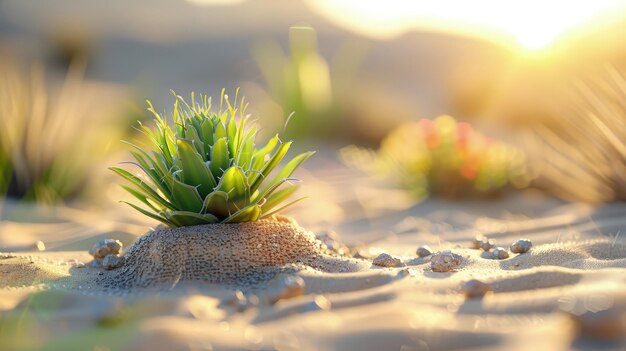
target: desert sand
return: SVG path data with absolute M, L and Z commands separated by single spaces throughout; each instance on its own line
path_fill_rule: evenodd
M 626 226 L 626 204 L 595 205 L 564 203 L 529 190 L 495 199 L 455 201 L 431 200 L 416 204 L 401 193 L 319 156 L 302 176 L 313 197 L 288 212 L 301 226 L 319 235 L 335 230 L 341 242 L 365 258 L 334 255 L 335 271 L 307 268 L 278 274 L 296 274 L 305 281 L 304 294 L 272 304 L 264 300 L 264 289 L 249 290 L 259 296 L 259 303 L 243 310 L 226 303 L 233 293 L 233 285 L 183 282 L 168 290 L 120 289 L 116 291 L 102 289 L 93 281 L 115 272 L 79 265 L 91 261 L 87 251 L 99 238 L 119 238 L 127 248 L 155 224 L 117 204 L 98 209 L 58 208 L 51 213 L 7 202 L 4 212 L 12 214 L 0 226 L 0 350 L 17 350 L 407 350 L 501 349 L 518 350 L 623 349 L 626 326 L 626 241 L 619 235 Z M 534 245 L 530 252 L 499 260 L 489 258 L 483 251 L 468 248 L 476 234 L 484 234 L 504 248 L 520 238 L 529 238 Z M 450 272 L 433 272 L 428 257 L 418 259 L 414 251 L 420 245 L 429 245 L 434 251 L 449 250 L 463 257 L 462 264 Z M 473 278 L 489 284 L 492 290 L 482 298 L 466 299 L 462 285 Z M 407 266 L 388 268 L 373 266 L 370 259 L 383 252 L 401 257 Z M 46 252 L 25 251 L 26 246 L 41 239 L 47 246 Z

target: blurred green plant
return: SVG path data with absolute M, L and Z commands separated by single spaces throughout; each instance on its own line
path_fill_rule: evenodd
M 344 137 L 350 134 L 351 129 L 344 120 L 346 98 L 338 93 L 350 90 L 346 83 L 351 82 L 362 57 L 363 49 L 361 45 L 345 45 L 335 56 L 332 67 L 325 58 L 319 54 L 316 31 L 312 27 L 299 26 L 290 28 L 289 33 L 290 54 L 285 54 L 279 45 L 271 40 L 259 43 L 253 48 L 253 56 L 265 80 L 271 99 L 280 105 L 284 111 L 294 111 L 287 118 L 285 125 L 285 135 L 289 137 L 322 138 Z
M 566 104 L 561 101 L 556 103 L 557 118 L 534 127 L 528 146 L 531 169 L 537 178 L 532 181 L 534 186 L 568 200 L 593 202 L 622 201 L 626 200 L 626 81 L 625 74 L 614 67 L 610 67 L 576 80 L 574 84 L 565 89 L 569 94 Z
M 76 63 L 71 66 L 62 88 L 58 94 L 49 94 L 46 86 L 43 67 L 35 65 L 27 72 L 13 62 L 3 60 L 0 64 L 0 196 L 4 194 L 13 198 L 47 204 L 52 204 L 81 195 L 92 180 L 91 172 L 93 168 L 108 153 L 112 140 L 123 138 L 125 127 L 120 121 L 100 117 L 110 110 L 111 106 L 101 107 L 103 97 L 86 88 L 83 82 L 84 65 Z
M 276 134 L 264 147 L 256 148 L 255 143 L 257 131 L 255 126 L 248 128 L 249 117 L 246 113 L 247 104 L 238 98 L 238 90 L 232 105 L 227 95 L 222 91 L 219 110 L 213 112 L 210 98 L 200 94 L 200 101 L 196 102 L 195 95 L 191 94 L 191 105 L 177 94 L 172 115 L 174 127 L 169 127 L 167 117 L 156 112 L 150 102 L 148 110 L 154 114 L 156 125 L 155 131 L 141 124 L 140 129 L 149 138 L 150 146 L 145 148 L 129 144 L 135 148 L 132 154 L 147 180 L 118 167 L 110 168 L 132 185 L 122 187 L 144 204 L 146 208 L 127 203 L 145 215 L 174 227 L 223 222 L 240 222 L 253 221 L 270 216 L 300 200 L 292 201 L 279 207 L 297 188 L 290 175 L 315 152 L 302 153 L 290 160 L 273 178 L 268 177 L 287 154 L 292 142 L 282 142 Z
M 510 184 L 523 184 L 525 177 L 525 156 L 521 151 L 500 141 L 485 136 L 478 132 L 468 123 L 458 122 L 452 117 L 443 115 L 433 120 L 425 119 L 400 126 L 391 132 L 382 142 L 378 151 L 352 146 L 341 149 L 340 155 L 346 164 L 390 180 L 402 187 L 407 189 L 416 197 L 420 199 L 429 195 L 448 197 L 495 194 Z

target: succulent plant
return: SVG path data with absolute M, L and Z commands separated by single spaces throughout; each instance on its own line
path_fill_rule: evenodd
M 148 110 L 154 114 L 156 125 L 155 131 L 140 124 L 140 129 L 148 138 L 151 144 L 147 150 L 129 143 L 135 149 L 132 154 L 145 177 L 137 176 L 121 168 L 115 167 L 110 168 L 129 182 L 130 186 L 122 186 L 146 206 L 142 207 L 126 202 L 131 206 L 145 215 L 174 227 L 223 222 L 240 222 L 253 221 L 267 217 L 300 200 L 283 203 L 297 188 L 290 175 L 315 152 L 305 152 L 294 157 L 281 168 L 276 168 L 290 150 L 291 142 L 282 142 L 277 135 L 270 139 L 265 146 L 257 149 L 255 142 L 257 131 L 255 126 L 248 127 L 249 117 L 245 113 L 247 105 L 242 97 L 238 104 L 238 91 L 232 104 L 222 90 L 219 110 L 213 112 L 210 97 L 200 94 L 200 101 L 196 102 L 195 95 L 191 94 L 191 105 L 177 94 L 172 116 L 173 127 L 169 126 L 167 116 L 157 113 L 148 100 Z M 276 174 L 270 177 L 270 173 L 276 169 Z

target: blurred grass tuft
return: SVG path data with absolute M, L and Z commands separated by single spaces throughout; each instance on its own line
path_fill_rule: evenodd
M 272 41 L 259 42 L 253 49 L 253 55 L 266 83 L 269 97 L 285 111 L 293 111 L 291 115 L 285 117 L 285 136 L 289 138 L 338 139 L 345 139 L 352 131 L 345 118 L 347 105 L 352 99 L 344 94 L 350 92 L 349 84 L 353 84 L 353 78 L 365 52 L 362 47 L 355 43 L 347 43 L 336 53 L 331 65 L 319 52 L 316 32 L 312 27 L 298 26 L 289 29 L 289 54 L 285 54 L 279 45 Z
M 102 91 L 86 84 L 83 79 L 84 65 L 80 61 L 72 64 L 60 89 L 53 89 L 54 85 L 46 85 L 44 70 L 42 66 L 35 64 L 27 70 L 10 60 L 2 60 L 0 66 L 0 195 L 4 194 L 11 198 L 45 204 L 57 203 L 80 196 L 92 181 L 92 171 L 110 151 L 110 147 L 129 130 L 124 120 L 110 118 L 115 116 L 112 105 Z
M 624 73 L 610 66 L 602 72 L 577 81 L 574 85 L 566 104 L 561 103 L 556 107 L 561 117 L 535 127 L 535 132 L 528 145 L 531 169 L 537 176 L 533 183 L 537 187 L 561 197 L 570 200 L 594 202 L 621 201 L 626 200 L 626 81 Z

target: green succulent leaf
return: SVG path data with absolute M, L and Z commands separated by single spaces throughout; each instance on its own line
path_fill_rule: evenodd
M 222 173 L 228 168 L 229 164 L 229 154 L 227 142 L 226 138 L 219 138 L 213 146 L 211 153 L 211 160 L 210 169 L 213 174 L 217 174 L 221 177 Z
M 212 174 L 200 155 L 188 140 L 179 139 L 177 142 L 185 183 L 189 185 L 195 185 L 202 198 L 203 198 L 207 195 L 215 188 L 216 184 Z
M 196 188 L 180 181 L 174 178 L 172 189 L 172 200 L 177 206 L 179 208 L 199 213 L 202 209 L 203 205 L 202 199 Z
M 185 211 L 173 211 L 175 212 L 166 213 L 165 216 L 169 221 L 177 223 L 180 226 L 186 226 L 202 224 L 207 224 L 218 223 L 219 219 L 211 214 L 201 214 L 193 212 Z
M 121 168 L 115 167 L 110 168 L 130 184 L 122 187 L 145 207 L 129 204 L 144 215 L 172 226 L 184 226 L 222 222 L 228 223 L 254 221 L 272 214 L 288 206 L 281 206 L 294 192 L 298 186 L 290 183 L 292 174 L 313 152 L 303 153 L 286 162 L 282 169 L 278 165 L 285 159 L 292 142 L 282 143 L 276 135 L 260 148 L 255 147 L 257 127 L 247 125 L 248 118 L 245 114 L 246 105 L 243 100 L 237 103 L 238 93 L 233 104 L 222 92 L 219 111 L 212 111 L 210 98 L 201 94 L 198 101 L 193 93 L 190 104 L 174 93 L 176 99 L 170 120 L 156 112 L 152 104 L 148 101 L 148 109 L 154 116 L 156 128 L 152 129 L 140 124 L 138 130 L 144 134 L 150 143 L 147 149 L 129 143 L 133 148 L 132 154 L 136 161 L 135 165 L 146 175 L 146 181 Z M 269 178 L 276 168 L 275 177 Z
M 210 213 L 222 219 L 228 217 L 230 214 L 228 206 L 228 193 L 221 191 L 214 191 L 205 198 L 203 205 L 204 213 Z
M 261 219 L 270 217 L 273 215 L 278 213 L 286 208 L 287 208 L 307 198 L 308 197 L 303 197 L 292 201 L 270 212 L 266 213 L 265 213 L 259 218 Z
M 163 206 L 172 210 L 177 210 L 176 205 L 166 200 L 162 197 L 153 189 L 139 178 L 133 175 L 129 172 L 123 169 L 115 167 L 109 168 L 116 173 L 121 176 L 142 191 L 146 197 L 148 197 Z
M 285 165 L 278 173 L 274 179 L 270 183 L 270 186 L 284 179 L 289 178 L 298 167 L 305 161 L 312 156 L 316 152 L 307 152 L 299 155 L 294 158 Z
M 291 142 L 287 142 L 280 145 L 278 149 L 263 166 L 263 167 L 253 180 L 250 187 L 252 191 L 256 191 L 264 180 L 280 162 L 285 156 L 291 146 Z
M 250 197 L 247 179 L 242 169 L 236 166 L 232 166 L 225 171 L 220 181 L 218 188 L 222 191 L 227 193 L 231 202 L 237 203 L 241 202 L 245 203 L 249 202 L 249 197 Z
M 265 198 L 265 202 L 261 205 L 262 213 L 266 213 L 277 205 L 285 200 L 291 196 L 298 188 L 296 185 L 292 185 L 276 191 L 269 196 Z
M 247 207 L 238 211 L 223 221 L 226 223 L 241 222 L 245 222 L 258 220 L 261 214 L 261 210 L 260 206 L 256 205 L 251 205 Z
M 157 214 L 153 213 L 133 204 L 125 201 L 121 201 L 129 205 L 141 213 L 149 217 L 157 220 L 167 225 L 171 225 L 172 223 L 165 218 Z

